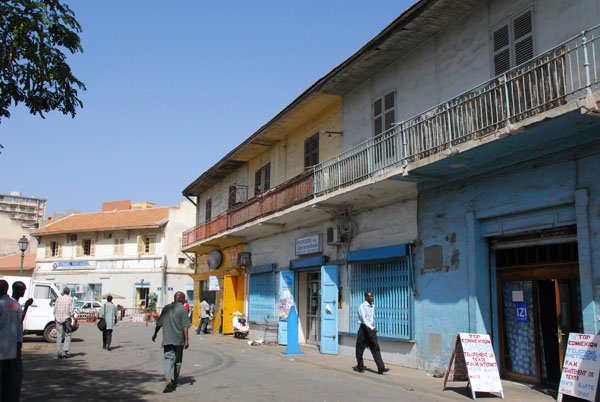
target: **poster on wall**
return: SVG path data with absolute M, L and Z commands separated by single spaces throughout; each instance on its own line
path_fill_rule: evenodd
M 473 399 L 476 399 L 476 392 L 500 393 L 501 397 L 504 398 L 503 391 L 497 364 L 490 337 L 486 334 L 481 334 L 459 333 L 457 337 L 455 346 L 450 361 L 449 367 L 444 380 L 443 390 L 445 390 L 447 381 L 468 381 L 472 392 Z
M 287 321 L 288 316 L 291 308 L 294 304 L 293 293 L 294 275 L 294 271 L 280 271 L 280 281 L 281 279 L 280 288 L 279 311 L 279 317 L 280 321 Z
M 219 291 L 220 289 L 218 278 L 217 276 L 210 276 L 209 279 L 209 291 Z
M 598 381 L 598 376 L 600 365 L 600 360 L 598 354 L 598 344 L 600 341 L 600 336 L 587 334 L 574 333 L 570 333 L 565 354 L 557 400 L 561 401 L 564 394 L 591 401 L 595 401 Z

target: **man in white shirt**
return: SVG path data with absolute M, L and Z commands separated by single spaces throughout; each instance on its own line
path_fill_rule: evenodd
M 57 346 L 57 358 L 70 358 L 69 352 L 71 341 L 71 326 L 69 324 L 72 317 L 74 317 L 74 303 L 73 299 L 70 295 L 70 288 L 64 287 L 63 294 L 56 299 L 54 312 L 57 335 L 56 348 Z M 63 348 L 62 339 L 64 335 L 64 350 Z
M 365 301 L 358 307 L 358 321 L 360 326 L 357 334 L 356 351 L 357 366 L 355 367 L 355 371 L 362 373 L 364 372 L 363 353 L 366 346 L 370 348 L 372 354 L 378 368 L 378 374 L 383 374 L 390 369 L 385 367 L 385 366 L 381 356 L 377 338 L 377 330 L 374 326 L 374 310 L 373 301 L 374 297 L 372 292 L 365 292 Z

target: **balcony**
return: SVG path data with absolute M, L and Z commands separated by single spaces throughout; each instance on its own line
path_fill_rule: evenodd
M 299 175 L 244 202 L 234 206 L 224 213 L 208 221 L 202 223 L 183 233 L 182 240 L 182 249 L 193 244 L 252 221 L 275 213 L 313 198 L 314 194 L 313 170 L 306 171 Z
M 491 134 L 507 131 L 522 122 L 598 91 L 600 60 L 599 40 L 600 26 L 596 26 L 521 65 L 450 100 L 409 119 L 395 124 L 393 128 L 329 160 L 316 165 L 314 171 L 315 197 L 322 195 L 398 168 L 405 168 L 410 164 L 416 166 L 455 153 L 458 145 L 469 142 L 484 143 Z

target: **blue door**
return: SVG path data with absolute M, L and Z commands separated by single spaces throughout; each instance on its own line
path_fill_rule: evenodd
M 338 265 L 321 266 L 321 328 L 320 351 L 324 354 L 338 354 Z
M 294 272 L 289 270 L 279 272 L 279 294 L 278 313 L 279 317 L 278 336 L 278 343 L 281 345 L 287 345 L 288 314 L 292 306 L 295 305 L 294 296 L 295 287 L 294 284 Z

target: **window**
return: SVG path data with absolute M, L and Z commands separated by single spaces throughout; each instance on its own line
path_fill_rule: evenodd
M 374 137 L 392 128 L 395 121 L 395 92 L 391 91 L 384 96 L 374 101 L 373 106 L 374 132 Z
M 207 199 L 205 205 L 205 221 L 209 221 L 211 219 L 212 215 L 212 199 Z
M 154 254 L 155 252 L 155 248 L 156 236 L 138 236 L 138 254 Z
M 533 18 L 533 10 L 530 9 L 525 12 L 518 15 L 510 19 L 510 22 L 504 24 L 494 30 L 491 36 L 493 52 L 493 59 L 494 75 L 497 76 L 522 63 L 523 63 L 534 57 Z
M 62 257 L 62 242 L 60 242 L 52 241 L 47 244 L 45 250 L 45 256 L 46 258 L 53 257 Z
M 178 264 L 185 264 L 185 260 L 186 262 L 185 258 L 178 258 Z
M 36 299 L 49 299 L 53 300 L 57 297 L 56 295 L 52 290 L 50 286 L 42 285 L 35 285 L 35 289 L 33 298 Z
M 95 255 L 95 240 L 91 239 L 83 239 L 78 241 L 77 245 L 76 254 L 77 257 L 84 256 L 91 256 Z
M 123 255 L 125 254 L 124 250 L 125 244 L 125 239 L 123 238 L 119 238 L 114 240 L 114 255 Z
M 358 308 L 364 301 L 364 291 L 370 291 L 374 293 L 375 315 L 375 321 L 378 331 L 378 336 L 383 336 L 408 340 L 413 338 L 412 319 L 412 306 L 413 302 L 412 293 L 410 260 L 405 257 L 376 261 L 368 261 L 351 264 L 350 273 L 350 311 L 355 315 Z M 352 319 L 350 330 L 356 333 L 358 329 L 358 323 Z
M 255 172 L 255 195 L 265 191 L 270 188 L 270 162 Z
M 319 135 L 318 133 L 305 140 L 304 145 L 304 167 L 305 169 L 313 166 L 319 163 Z

